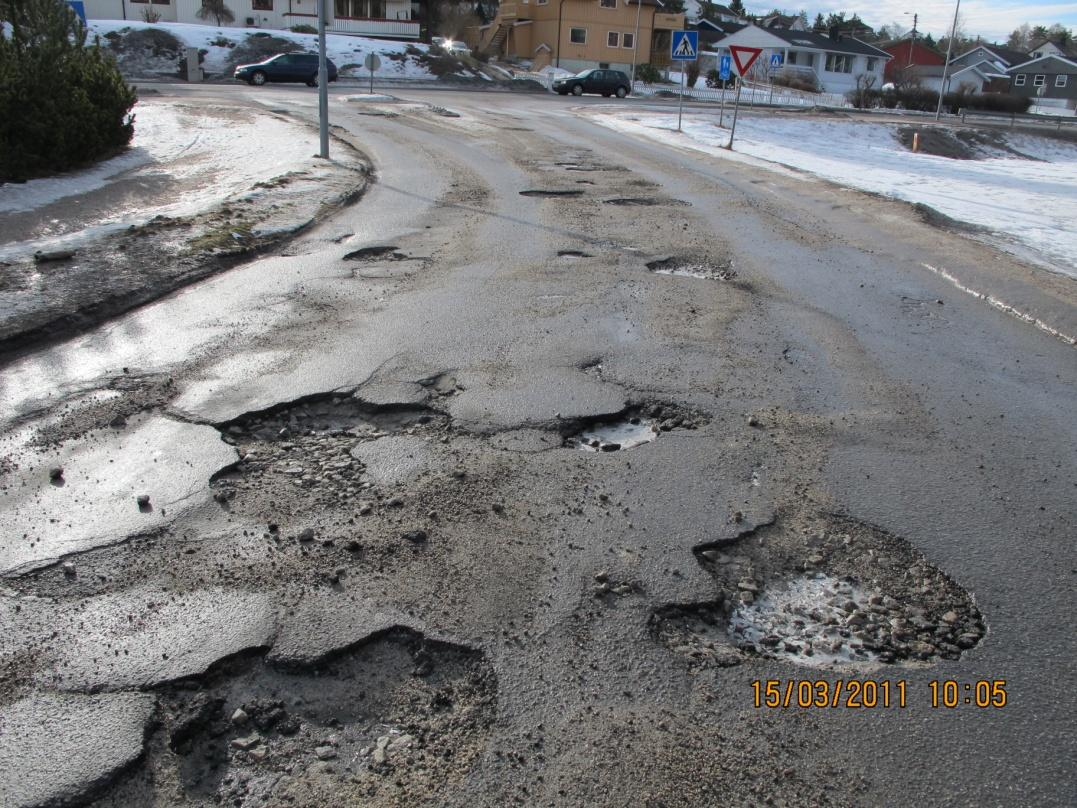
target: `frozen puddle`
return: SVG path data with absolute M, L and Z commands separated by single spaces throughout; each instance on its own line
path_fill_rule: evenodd
M 585 430 L 568 439 L 568 444 L 585 451 L 609 452 L 632 448 L 655 440 L 659 433 L 653 421 L 636 417 L 630 419 L 604 424 L 600 424 Z
M 801 665 L 815 667 L 891 661 L 875 651 L 880 634 L 889 635 L 891 628 L 889 621 L 871 610 L 871 606 L 881 602 L 883 598 L 846 582 L 821 574 L 791 580 L 768 589 L 749 603 L 742 603 L 730 614 L 729 633 L 736 646 L 766 656 L 791 660 Z

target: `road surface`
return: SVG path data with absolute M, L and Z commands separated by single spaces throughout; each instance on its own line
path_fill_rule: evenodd
M 958 288 L 947 276 L 1004 300 L 1065 334 L 1077 333 L 1073 283 L 920 219 L 908 207 L 817 181 L 659 146 L 596 126 L 585 116 L 603 102 L 545 96 L 414 91 L 402 103 L 332 99 L 334 133 L 369 155 L 377 178 L 363 199 L 280 250 L 60 343 L 8 357 L 0 382 L 2 543 L 0 605 L 0 795 L 7 806 L 93 800 L 100 805 L 693 805 L 1070 805 L 1074 794 L 1074 518 L 1077 511 L 1077 366 L 1073 345 Z M 304 89 L 160 87 L 181 97 L 270 106 L 306 121 L 316 116 L 316 95 Z M 93 757 L 78 754 L 79 737 L 94 743 Z

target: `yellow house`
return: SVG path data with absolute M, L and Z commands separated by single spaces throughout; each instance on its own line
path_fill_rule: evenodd
M 663 13 L 657 0 L 502 0 L 498 13 L 493 22 L 469 32 L 472 46 L 495 58 L 531 60 L 533 71 L 552 65 L 573 72 L 590 68 L 619 69 L 629 73 L 633 64 L 651 63 L 660 66 L 668 65 L 672 32 L 684 28 L 684 13 Z

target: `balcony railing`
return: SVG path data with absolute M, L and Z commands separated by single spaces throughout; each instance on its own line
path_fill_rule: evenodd
M 418 21 L 402 20 L 369 19 L 340 17 L 336 17 L 328 23 L 327 30 L 332 32 L 403 39 L 418 39 L 420 34 L 420 26 Z

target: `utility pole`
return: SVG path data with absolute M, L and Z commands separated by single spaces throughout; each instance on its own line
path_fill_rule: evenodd
M 913 63 L 914 55 L 913 51 L 917 34 L 918 17 L 918 13 L 913 13 L 914 18 L 909 49 L 909 58 L 907 66 L 911 66 Z
M 947 88 L 947 76 L 952 50 L 953 43 L 956 33 L 956 27 L 958 23 L 960 0 L 957 0 L 951 33 L 949 38 L 945 63 L 939 93 L 939 98 L 935 118 L 936 122 L 940 120 L 942 106 L 945 92 Z
M 325 5 L 328 0 L 317 0 L 318 6 L 318 39 L 319 57 L 318 80 L 319 102 L 319 127 L 320 145 L 319 158 L 328 159 L 329 155 L 328 112 L 328 80 L 326 50 L 326 12 Z

